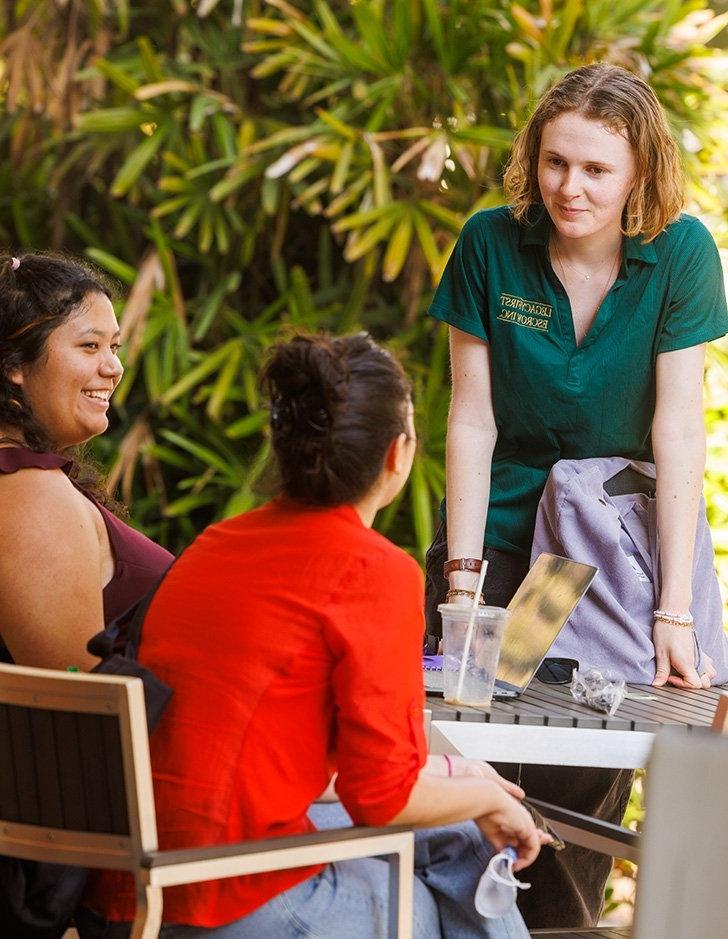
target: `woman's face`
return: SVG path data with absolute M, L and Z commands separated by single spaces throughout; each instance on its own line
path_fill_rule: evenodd
M 623 134 L 609 129 L 596 120 L 589 119 L 576 112 L 565 112 L 543 126 L 538 162 L 538 181 L 542 199 L 556 229 L 562 239 L 608 240 L 618 236 L 621 230 L 623 211 L 636 177 L 636 162 L 631 145 Z
M 36 363 L 17 370 L 10 378 L 21 387 L 35 418 L 60 449 L 79 444 L 105 431 L 108 425 L 109 399 L 124 372 L 118 357 L 119 343 L 119 328 L 111 302 L 104 294 L 94 293 L 88 295 L 80 305 L 48 338 L 45 352 Z

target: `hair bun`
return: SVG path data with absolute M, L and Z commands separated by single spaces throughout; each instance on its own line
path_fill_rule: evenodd
M 337 349 L 330 340 L 322 337 L 297 336 L 288 343 L 279 347 L 269 365 L 266 374 L 271 387 L 271 426 L 277 433 L 324 436 L 331 429 L 337 407 L 345 398 L 348 369 Z
M 323 336 L 298 336 L 275 347 L 261 377 L 270 394 L 272 439 L 282 491 L 289 497 L 309 505 L 329 506 L 355 502 L 373 485 L 382 469 L 385 453 L 394 437 L 405 430 L 409 386 L 400 365 L 365 334 L 334 338 Z

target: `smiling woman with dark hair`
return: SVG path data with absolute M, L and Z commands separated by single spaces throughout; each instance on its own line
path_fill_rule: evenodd
M 107 507 L 100 488 L 84 481 L 70 450 L 107 429 L 109 400 L 124 373 L 119 357 L 119 329 L 107 285 L 90 269 L 76 261 L 48 254 L 28 254 L 0 261 L 0 511 L 5 549 L 0 555 L 0 658 L 21 664 L 52 668 L 91 668 L 97 661 L 86 652 L 86 641 L 147 591 L 171 562 L 172 555 L 120 521 Z

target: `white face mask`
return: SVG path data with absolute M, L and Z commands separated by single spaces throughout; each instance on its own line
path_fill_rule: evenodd
M 477 912 L 484 917 L 489 918 L 499 917 L 510 911 L 515 904 L 518 889 L 528 889 L 532 885 L 516 880 L 513 871 L 513 866 L 517 858 L 517 853 L 513 847 L 508 846 L 500 852 L 492 857 L 478 884 L 475 895 L 474 902 Z

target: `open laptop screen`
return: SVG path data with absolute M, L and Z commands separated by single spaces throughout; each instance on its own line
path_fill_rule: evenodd
M 503 638 L 497 674 L 497 681 L 522 689 L 529 683 L 555 639 L 593 579 L 597 571 L 595 567 L 550 554 L 541 554 L 533 565 L 508 606 L 511 613 Z

